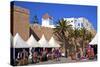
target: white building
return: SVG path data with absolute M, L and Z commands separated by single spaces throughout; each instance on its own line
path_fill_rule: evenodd
M 88 30 L 94 29 L 90 22 L 89 21 L 89 20 L 83 17 L 76 18 L 72 17 L 73 18 L 64 18 L 62 19 L 66 20 L 67 23 L 67 21 L 71 23 L 68 24 L 71 24 L 73 29 L 78 28 L 79 29 L 83 27 L 84 27 Z M 51 16 L 50 17 L 48 13 L 45 13 L 42 17 L 42 21 L 41 26 L 53 28 L 55 28 L 56 25 L 53 23 L 53 18 Z
M 43 15 L 42 18 L 42 26 L 46 27 L 55 28 L 54 24 L 53 23 L 52 17 L 47 14 L 49 13 L 47 13 Z
M 93 27 L 89 21 L 87 21 L 89 20 L 83 17 L 79 17 L 81 18 L 64 18 L 64 20 L 65 20 L 71 24 L 73 28 L 73 29 L 78 28 L 79 29 L 83 27 L 84 27 L 88 30 L 93 29 Z

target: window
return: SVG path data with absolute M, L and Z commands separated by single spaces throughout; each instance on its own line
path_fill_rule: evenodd
M 83 23 L 81 23 L 82 28 L 83 27 Z
M 78 26 L 80 26 L 80 23 L 78 23 Z
M 73 22 L 73 20 L 70 21 Z

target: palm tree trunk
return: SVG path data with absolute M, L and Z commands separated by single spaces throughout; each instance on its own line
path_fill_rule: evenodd
M 67 44 L 65 39 L 64 40 L 65 51 L 65 57 L 67 58 L 68 57 L 67 52 L 67 45 L 66 47 Z
M 67 50 L 68 40 L 67 40 L 64 32 L 62 32 L 63 38 L 64 49 L 65 51 L 64 50 L 65 54 L 66 59 L 68 57 L 67 52 Z
M 76 60 L 76 57 L 77 45 L 76 37 L 75 37 L 74 42 L 75 52 L 74 50 L 75 53 L 74 54 Z

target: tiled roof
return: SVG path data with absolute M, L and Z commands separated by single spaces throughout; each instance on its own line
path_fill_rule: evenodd
M 36 38 L 37 41 L 39 41 L 44 33 L 44 35 L 47 41 L 49 41 L 51 39 L 52 36 L 54 37 L 54 39 L 58 42 L 58 44 L 61 44 L 61 42 L 57 41 L 58 40 L 57 37 L 53 34 L 54 31 L 53 31 L 53 28 L 49 28 L 49 27 L 43 27 L 38 25 L 38 24 L 35 24 L 31 26 L 31 30 L 33 30 L 34 33 L 33 35 Z M 31 33 L 30 34 L 31 34 Z M 35 35 L 34 35 L 35 34 Z
M 53 35 L 53 29 L 52 28 L 44 27 L 37 25 L 33 24 L 35 25 L 31 26 L 31 28 L 40 39 L 42 36 L 43 33 L 48 41 Z

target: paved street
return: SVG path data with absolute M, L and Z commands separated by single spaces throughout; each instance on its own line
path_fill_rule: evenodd
M 54 59 L 55 60 L 50 60 L 42 62 L 41 62 L 34 64 L 28 64 L 31 65 L 36 65 L 49 64 L 55 64 L 68 63 L 81 62 L 89 62 L 96 61 L 96 59 L 92 60 L 79 60 L 75 61 L 77 60 L 71 60 L 70 58 L 66 58 L 62 57 L 61 56 L 60 61 L 58 61 Z

